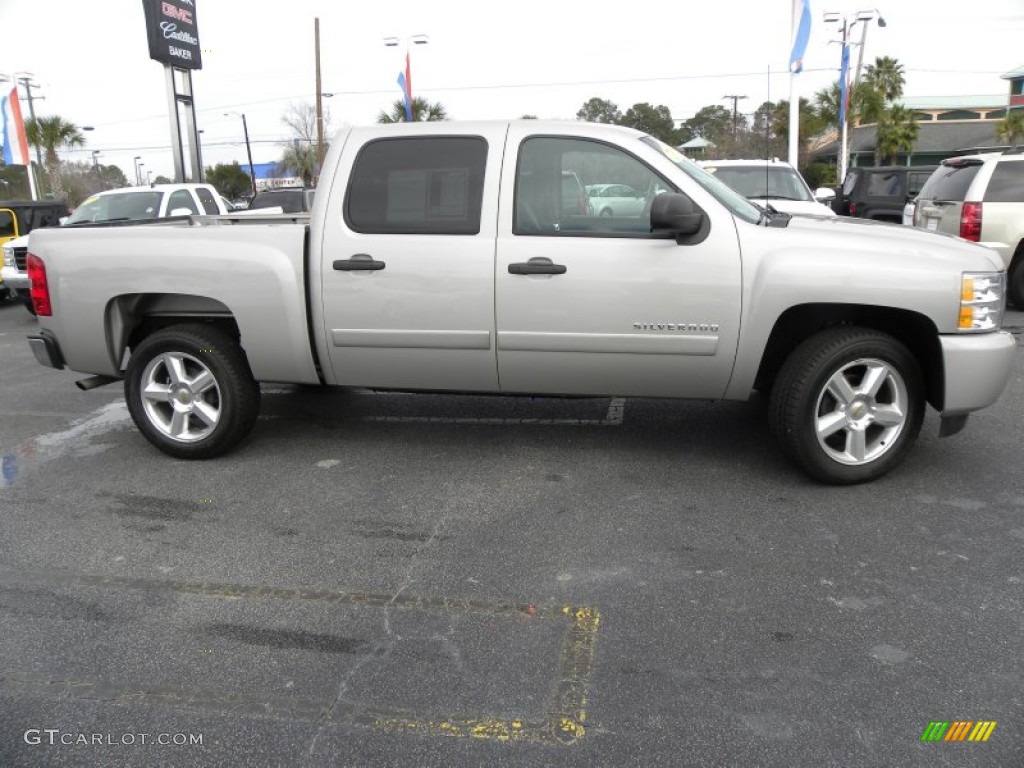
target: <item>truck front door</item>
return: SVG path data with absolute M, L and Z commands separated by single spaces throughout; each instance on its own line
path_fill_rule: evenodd
M 494 337 L 494 248 L 496 233 L 497 186 L 506 126 L 493 126 L 473 135 L 455 135 L 440 124 L 415 136 L 376 138 L 372 130 L 353 129 L 346 140 L 328 200 L 315 209 L 324 215 L 319 283 L 323 316 L 322 341 L 330 360 L 329 383 L 383 388 L 492 391 L 498 389 Z
M 511 127 L 503 175 L 495 283 L 499 378 L 502 391 L 714 398 L 723 396 L 733 366 L 738 338 L 741 300 L 740 256 L 735 223 L 722 205 L 708 206 L 709 227 L 700 240 L 684 245 L 650 234 L 650 204 L 656 194 L 677 190 L 669 178 L 674 172 L 661 173 L 645 160 L 647 148 L 637 137 L 636 154 L 616 145 L 571 135 L 532 135 L 526 122 Z M 595 195 L 612 184 L 623 184 L 645 195 L 644 206 L 605 214 L 597 199 L 582 205 L 558 193 L 563 179 L 571 175 L 580 178 L 583 189 Z

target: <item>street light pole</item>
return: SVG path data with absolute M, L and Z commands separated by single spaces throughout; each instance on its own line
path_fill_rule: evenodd
M 824 17 L 825 24 L 842 22 L 840 27 L 842 48 L 840 78 L 840 96 L 841 129 L 839 166 L 839 182 L 843 183 L 848 169 L 849 155 L 849 112 L 847 105 L 859 81 L 867 30 L 868 22 L 876 18 L 880 27 L 885 27 L 886 23 L 877 9 L 863 11 L 859 11 L 853 20 L 836 12 L 825 12 Z M 860 46 L 857 65 L 852 84 L 847 84 L 849 64 L 849 48 L 855 45 Z M 860 43 L 850 43 L 849 38 L 854 26 L 859 23 L 863 24 Z M 846 86 L 844 99 L 844 84 Z
M 243 124 L 243 130 L 245 139 L 251 184 L 252 193 L 254 197 L 256 193 L 256 187 L 254 171 L 251 152 L 251 148 L 247 126 L 246 117 L 244 113 L 230 112 L 232 113 L 223 113 L 227 116 L 233 114 L 241 117 Z
M 403 40 L 406 45 L 406 67 L 404 72 L 400 72 L 398 81 L 403 90 L 406 102 L 406 114 L 408 123 L 413 121 L 413 97 L 411 81 L 411 68 L 409 48 L 409 43 L 416 45 L 423 45 L 428 44 L 429 40 L 428 36 L 424 34 L 418 34 L 407 38 L 389 37 L 384 38 L 385 47 L 397 47 Z
M 136 186 L 141 186 L 141 180 L 139 166 L 139 161 L 141 160 L 141 156 L 135 156 L 134 161 L 136 181 Z

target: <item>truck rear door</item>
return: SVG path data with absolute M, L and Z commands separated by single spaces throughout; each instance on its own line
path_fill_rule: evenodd
M 319 283 L 324 343 L 329 359 L 328 383 L 371 387 L 482 391 L 497 390 L 494 326 L 494 259 L 498 181 L 507 126 L 493 125 L 468 135 L 439 124 L 418 129 L 417 135 L 380 137 L 371 129 L 352 129 L 342 150 L 328 201 L 316 209 L 324 213 Z

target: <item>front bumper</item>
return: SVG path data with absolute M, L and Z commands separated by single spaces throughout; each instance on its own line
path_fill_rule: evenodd
M 4 266 L 0 270 L 0 278 L 6 287 L 13 291 L 28 291 L 30 288 L 30 282 L 27 273 L 17 270 L 17 268 Z
M 43 330 L 36 334 L 28 336 L 28 341 L 34 355 L 40 364 L 57 369 L 64 369 L 65 363 L 56 338 L 49 331 Z
M 939 337 L 943 356 L 945 395 L 941 413 L 943 418 L 959 416 L 990 406 L 996 401 L 1010 380 L 1017 348 L 1015 338 L 1008 331 L 973 335 L 943 335 Z

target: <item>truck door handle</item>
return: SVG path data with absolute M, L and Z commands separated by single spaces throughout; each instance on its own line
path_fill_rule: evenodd
M 553 263 L 550 259 L 542 258 L 537 258 L 526 262 L 514 263 L 508 264 L 508 270 L 509 274 L 524 275 L 553 274 L 564 274 L 567 270 L 566 266 Z
M 340 271 L 374 271 L 383 270 L 386 266 L 385 262 L 375 260 L 368 254 L 355 254 L 349 259 L 342 259 L 333 261 L 333 269 Z

